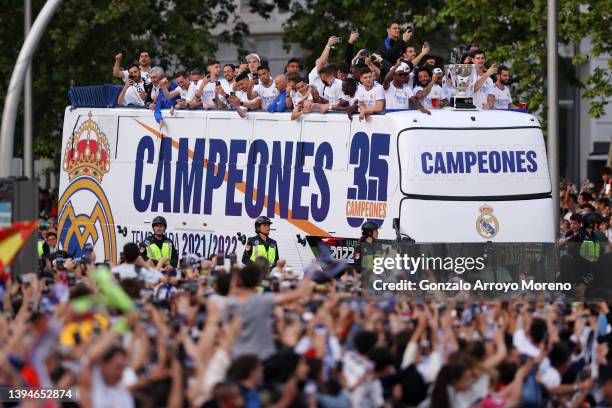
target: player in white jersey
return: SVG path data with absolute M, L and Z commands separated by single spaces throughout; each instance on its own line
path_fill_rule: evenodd
M 375 113 L 384 112 L 385 106 L 385 98 L 383 86 L 374 81 L 373 72 L 368 68 L 364 68 L 360 77 L 361 84 L 358 88 L 356 97 L 357 97 L 360 112 L 359 119 L 360 121 L 368 119 L 370 115 Z
M 352 114 L 358 110 L 358 103 L 356 95 L 358 84 L 354 79 L 349 77 L 342 81 L 342 88 L 343 94 L 336 104 L 332 108 L 337 111 L 346 111 L 350 119 L 352 120 Z
M 150 68 L 151 58 L 149 52 L 143 50 L 139 55 L 139 64 L 140 76 L 145 83 L 148 84 L 150 83 Z M 121 70 L 120 66 L 123 55 L 122 53 L 118 53 L 115 57 L 115 63 L 113 69 L 113 76 L 127 82 L 129 77 L 128 69 Z
M 168 81 L 165 77 L 160 83 L 162 92 L 167 100 L 177 97 L 179 98 L 174 107 L 181 109 L 187 108 L 194 97 L 195 97 L 196 87 L 189 79 L 187 73 L 184 71 L 179 71 L 175 76 L 175 80 L 178 86 L 172 91 L 168 91 L 167 87 L 168 85 Z
M 408 109 L 411 101 L 421 112 L 431 114 L 428 110 L 424 109 L 416 98 L 407 82 L 411 71 L 411 63 L 402 62 L 399 59 L 396 64 L 390 69 L 383 82 L 383 88 L 385 91 L 385 100 L 386 110 L 397 109 Z
M 249 98 L 254 99 L 258 97 L 261 99 L 261 109 L 266 110 L 267 112 L 269 104 L 275 99 L 278 92 L 275 86 L 274 80 L 271 78 L 269 68 L 263 65 L 258 67 L 258 79 L 251 81 L 253 86 L 249 89 Z
M 323 91 L 321 97 L 321 102 L 319 105 L 319 110 L 323 113 L 329 110 L 333 110 L 333 108 L 338 102 L 344 94 L 342 90 L 342 81 L 341 81 L 335 77 L 336 73 L 336 69 L 331 66 L 326 66 L 319 71 L 319 76 L 323 83 Z
M 512 99 L 508 85 L 510 81 L 510 72 L 508 68 L 504 66 L 498 68 L 497 80 L 491 91 L 492 97 L 492 107 L 490 104 L 490 108 L 497 109 L 518 109 L 518 107 L 512 103 Z M 488 101 L 491 105 L 491 100 Z
M 497 73 L 497 67 L 494 63 L 490 68 L 485 70 L 486 57 L 484 51 L 478 50 L 473 53 L 473 61 L 476 66 L 476 73 L 477 77 L 473 86 L 473 97 L 475 106 L 480 109 L 489 109 L 489 96 L 494 85 L 493 80 L 490 78 Z
M 414 88 L 413 92 L 423 107 L 427 109 L 438 108 L 440 102 L 444 97 L 441 87 L 437 83 L 438 77 L 444 75 L 440 72 L 435 74 L 433 79 L 427 69 L 420 69 L 417 75 L 417 80 L 419 85 Z

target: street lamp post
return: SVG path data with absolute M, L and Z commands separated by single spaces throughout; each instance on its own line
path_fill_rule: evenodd
M 61 0 L 48 0 L 41 10 L 31 28 L 22 46 L 13 71 L 7 92 L 3 110 L 2 123 L 0 133 L 0 178 L 10 176 L 13 156 L 14 138 L 15 123 L 19 101 L 26 73 L 39 41 L 54 13 L 61 3 Z
M 551 191 L 554 209 L 554 229 L 555 238 L 559 233 L 560 211 L 559 178 L 558 113 L 558 85 L 557 38 L 557 29 L 556 0 L 547 0 L 548 13 L 547 24 L 547 97 L 548 108 L 547 117 L 547 145 L 549 168 L 549 172 L 551 180 Z

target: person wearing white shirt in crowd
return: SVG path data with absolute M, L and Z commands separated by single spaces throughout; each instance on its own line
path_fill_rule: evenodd
M 346 111 L 350 120 L 352 120 L 352 114 L 358 110 L 358 102 L 356 97 L 356 93 L 358 88 L 358 84 L 356 80 L 349 77 L 342 81 L 342 88 L 343 94 L 337 103 L 337 104 L 333 106 L 333 109 L 337 111 Z
M 275 82 L 271 77 L 269 67 L 262 65 L 258 67 L 257 73 L 258 75 L 254 81 L 251 81 L 252 87 L 249 88 L 247 92 L 250 99 L 261 98 L 261 109 L 268 111 L 267 110 L 269 105 L 275 98 L 278 92 L 275 86 Z
M 308 79 L 310 86 L 314 86 L 317 90 L 320 95 L 322 95 L 324 90 L 325 85 L 319 73 L 321 69 L 327 66 L 330 52 L 333 46 L 338 43 L 339 40 L 338 37 L 330 36 L 319 58 L 315 61 L 315 65 L 308 75 Z
M 406 47 L 405 51 L 403 52 L 402 57 L 405 60 L 402 62 L 410 62 L 413 67 L 406 82 L 410 88 L 414 88 L 415 74 L 415 69 L 419 64 L 424 57 L 430 52 L 430 47 L 428 43 L 424 43 L 421 51 L 417 56 L 415 47 L 411 46 Z
M 141 75 L 141 77 L 145 83 L 150 83 L 150 67 L 151 59 L 150 54 L 146 51 L 141 51 L 139 58 L 139 68 Z M 113 76 L 117 78 L 122 79 L 125 83 L 129 78 L 128 69 L 124 70 L 121 70 L 120 65 L 123 55 L 122 53 L 118 53 L 115 57 L 115 61 L 113 69 Z
M 203 85 L 205 79 L 211 75 L 208 73 L 205 77 L 202 72 L 198 69 L 193 69 L 189 74 L 190 82 L 195 85 L 196 89 L 194 97 L 189 103 L 189 108 L 193 109 L 202 107 L 201 93 L 198 92 Z
M 447 95 L 447 90 L 444 89 L 444 74 L 442 69 L 438 67 L 434 67 L 436 68 L 433 68 L 432 73 L 436 79 L 434 83 L 441 87 L 440 105 L 441 107 L 449 105 L 448 104 L 450 99 Z
M 310 113 L 315 105 L 315 102 L 320 98 L 315 87 L 309 85 L 304 78 L 300 78 L 295 81 L 295 91 L 291 97 L 292 101 L 293 111 L 291 115 L 291 119 L 294 120 L 305 114 Z
M 361 84 L 358 88 L 356 96 L 358 101 L 360 114 L 359 116 L 359 120 L 367 120 L 371 114 L 379 112 L 384 112 L 385 106 L 385 96 L 383 87 L 374 81 L 373 74 L 369 68 L 364 68 L 360 78 Z
M 196 89 L 201 83 L 204 77 L 203 73 L 198 69 L 193 69 L 190 73 L 190 80 L 192 83 L 196 85 Z
M 337 104 L 344 94 L 342 90 L 342 81 L 335 77 L 336 69 L 332 66 L 325 66 L 319 72 L 319 76 L 324 84 L 322 96 L 323 101 L 320 107 L 321 114 L 334 108 L 332 107 Z
M 505 65 L 498 68 L 497 80 L 494 85 L 489 96 L 489 101 L 490 103 L 492 98 L 492 105 L 490 104 L 489 108 L 498 109 L 519 109 L 516 105 L 513 104 L 512 99 L 508 85 L 510 81 L 510 71 Z
M 221 86 L 226 92 L 231 92 L 231 87 L 225 78 L 221 78 L 221 65 L 216 61 L 208 66 L 208 75 L 204 77 L 199 81 L 195 96 L 200 103 L 192 101 L 191 107 L 201 106 L 206 110 L 218 107 L 216 99 L 217 92 L 216 91 L 217 86 Z
M 229 96 L 223 95 L 226 96 L 229 103 L 237 112 L 242 118 L 246 118 L 246 112 L 249 110 L 259 109 L 261 105 L 261 99 L 258 97 L 250 99 L 247 92 L 251 84 L 247 72 L 243 72 L 236 77 L 237 90 L 234 95 L 230 94 Z
M 139 66 L 133 63 L 128 69 L 129 77 L 118 97 L 117 103 L 124 106 L 131 105 L 148 108 L 152 100 L 151 101 L 150 93 L 151 85 L 144 82 L 140 75 Z
M 126 371 L 130 370 L 129 361 L 126 350 L 118 346 L 112 346 L 119 336 L 115 330 L 107 330 L 98 342 L 87 349 L 86 355 L 83 359 L 78 375 L 79 387 L 79 400 L 84 406 L 96 408 L 117 407 L 131 408 L 135 406 L 132 394 L 128 390 L 122 383 L 122 379 Z
M 416 106 L 418 110 L 424 113 L 431 114 L 430 112 L 421 105 L 414 95 L 410 87 L 407 83 L 408 77 L 411 71 L 410 63 L 401 62 L 401 58 L 388 72 L 383 82 L 383 88 L 385 91 L 385 101 L 386 109 L 409 109 L 409 103 L 411 102 Z
M 247 54 L 246 59 L 248 68 L 249 78 L 251 80 L 257 77 L 257 71 L 259 67 L 261 64 L 261 59 L 258 54 L 254 53 L 252 53 L 248 55 Z
M 248 54 L 245 59 L 246 63 L 240 64 L 236 73 L 236 77 L 240 76 L 242 73 L 246 73 L 250 81 L 257 78 L 257 69 L 261 63 L 261 59 L 258 54 L 254 53 Z M 236 84 L 233 84 L 233 90 L 235 91 L 238 89 Z
M 472 60 L 476 67 L 476 78 L 473 85 L 473 91 L 474 105 L 480 109 L 488 109 L 489 103 L 489 96 L 493 90 L 494 84 L 490 76 L 497 74 L 497 68 L 495 63 L 489 69 L 485 69 L 486 58 L 484 52 L 480 50 L 474 52 Z
M 138 245 L 132 242 L 124 244 L 123 251 L 124 262 L 114 267 L 112 270 L 113 275 L 118 276 L 120 280 L 127 279 L 135 279 L 142 280 L 148 286 L 153 286 L 163 279 L 163 274 L 156 269 L 149 268 L 144 260 L 140 256 L 140 249 Z
M 431 78 L 430 72 L 426 69 L 420 69 L 417 75 L 418 85 L 412 90 L 422 106 L 428 109 L 433 108 L 432 103 L 432 99 L 438 99 L 438 103 L 443 98 L 442 89 L 436 82 L 443 74 L 440 72 L 434 75 L 434 79 Z
M 223 78 L 227 81 L 230 86 L 233 85 L 235 79 L 236 69 L 234 65 L 232 64 L 225 64 L 223 67 Z
M 178 86 L 172 91 L 168 91 L 168 81 L 165 77 L 161 82 L 161 88 L 166 99 L 178 97 L 175 107 L 181 109 L 189 108 L 189 104 L 195 97 L 196 85 L 190 81 L 186 72 L 184 71 L 180 71 L 175 75 L 175 79 Z

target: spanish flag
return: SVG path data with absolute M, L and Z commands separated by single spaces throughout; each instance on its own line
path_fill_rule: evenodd
M 26 244 L 27 240 L 31 233 L 37 229 L 38 225 L 38 221 L 34 221 L 30 222 L 15 222 L 9 227 L 0 230 L 0 277 L 4 279 L 4 272 L 7 267 L 11 265 L 20 250 Z

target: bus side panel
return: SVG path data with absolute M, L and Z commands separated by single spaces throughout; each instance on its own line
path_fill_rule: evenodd
M 86 243 L 94 244 L 98 258 L 118 261 L 123 243 L 131 241 L 141 242 L 150 231 L 150 222 L 155 215 L 163 215 L 169 223 L 168 232 L 181 254 L 194 253 L 207 257 L 219 251 L 242 253 L 242 244 L 237 234 L 252 235 L 254 218 L 262 214 L 274 219 L 272 236 L 278 240 L 280 254 L 296 266 L 310 261 L 309 249 L 301 244 L 305 235 L 357 237 L 365 219 L 376 219 L 386 230 L 391 228 L 391 212 L 387 203 L 397 190 L 397 167 L 394 136 L 385 123 L 377 118 L 367 123 L 350 122 L 344 115 L 314 116 L 291 122 L 288 114 L 258 114 L 247 120 L 236 118 L 233 112 L 181 112 L 167 119 L 161 129 L 149 112 L 112 109 L 87 110 L 78 109 L 65 115 L 64 151 L 69 148 L 70 118 L 77 116 L 81 122 L 90 121 L 82 128 L 77 122 L 78 148 L 70 162 L 62 167 L 60 196 L 62 221 L 61 247 L 77 255 Z

